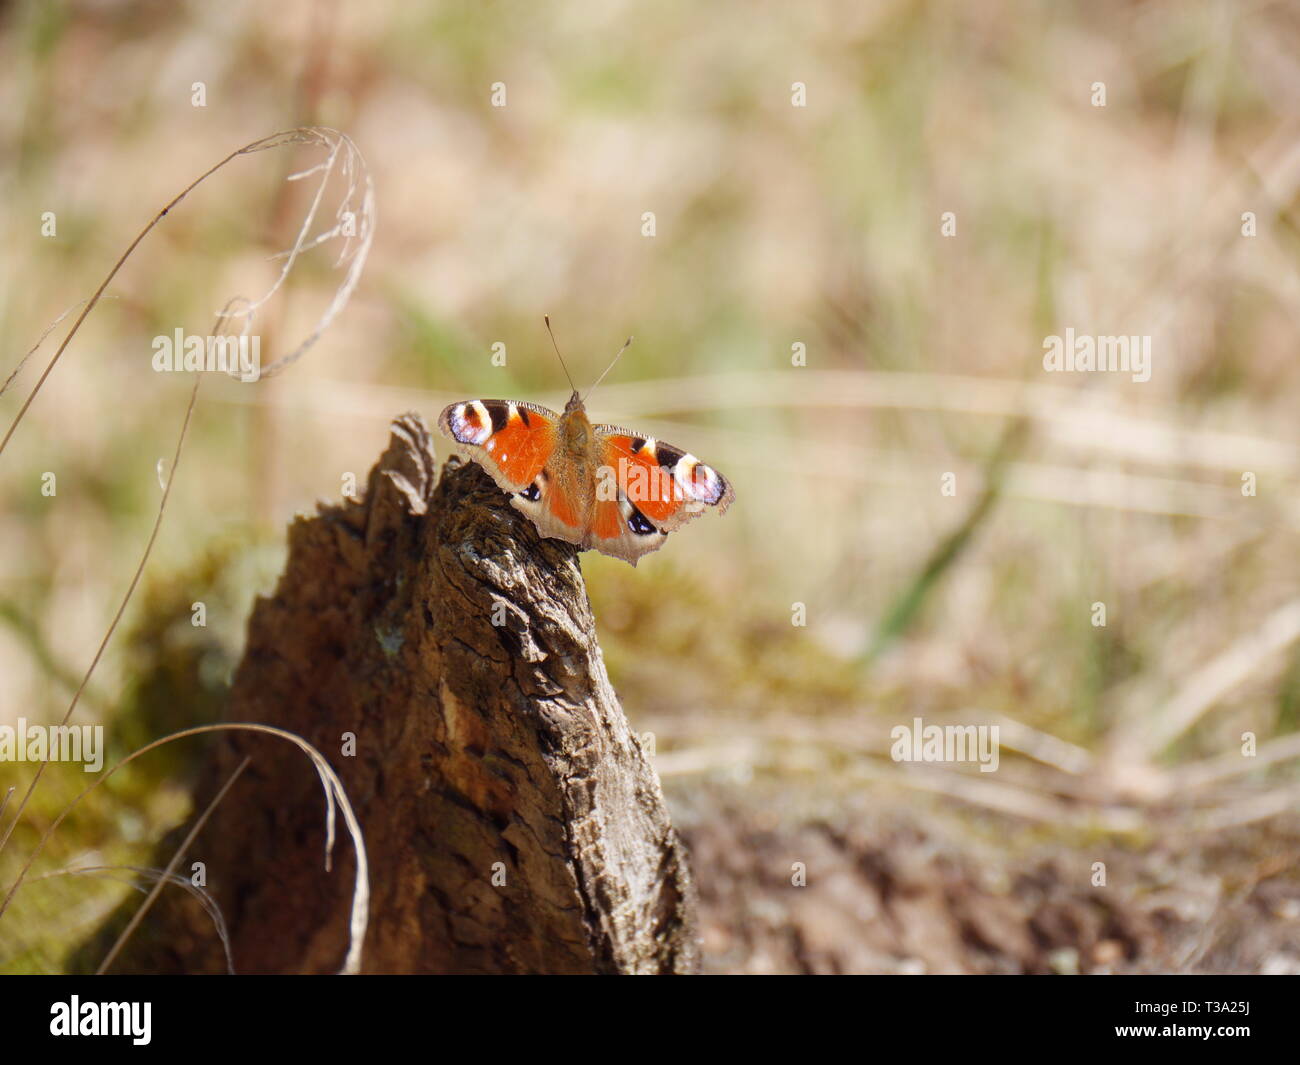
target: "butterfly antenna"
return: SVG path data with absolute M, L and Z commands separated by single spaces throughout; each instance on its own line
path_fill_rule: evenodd
M 576 394 L 577 390 L 561 355 L 550 324 L 549 315 L 544 315 L 544 322 L 551 339 L 555 352 L 571 388 L 572 392 Z
M 606 368 L 591 387 L 583 398 L 584 403 L 594 390 L 604 379 L 633 341 L 633 337 L 629 336 Z

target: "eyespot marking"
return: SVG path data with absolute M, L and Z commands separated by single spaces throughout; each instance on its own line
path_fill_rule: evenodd
M 660 531 L 634 506 L 629 503 L 630 514 L 627 520 L 629 529 L 636 535 L 653 535 Z
M 454 438 L 462 443 L 481 445 L 488 441 L 493 431 L 490 424 L 491 418 L 485 405 L 479 400 L 460 404 L 452 408 L 448 421 Z
M 683 454 L 674 467 L 673 476 L 684 493 L 691 499 L 712 505 L 719 503 L 724 497 L 726 490 L 726 483 L 717 472 L 690 454 Z

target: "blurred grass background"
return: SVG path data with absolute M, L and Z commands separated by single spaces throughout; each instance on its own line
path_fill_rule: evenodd
M 588 553 L 583 563 L 611 676 L 636 730 L 653 732 L 670 797 L 713 775 L 743 783 L 759 773 L 828 795 L 874 793 L 1013 815 L 1002 842 L 1047 831 L 1067 847 L 1088 825 L 1145 839 L 1194 806 L 1293 819 L 1300 786 L 1294 754 L 1229 779 L 1177 775 L 1237 754 L 1243 730 L 1293 747 L 1300 710 L 1300 657 L 1296 649 L 1300 275 L 1300 15 L 1287 3 L 1052 3 L 572 4 L 100 2 L 0 5 L 0 329 L 5 377 L 53 319 L 90 294 L 133 236 L 168 199 L 233 148 L 279 129 L 317 122 L 348 132 L 370 164 L 380 214 L 368 268 L 347 311 L 291 372 L 253 386 L 212 377 L 205 385 L 147 577 L 78 708 L 78 721 L 106 723 L 115 754 L 219 712 L 251 601 L 279 572 L 285 523 L 369 470 L 395 414 L 477 395 L 562 404 L 567 390 L 540 323 L 548 312 L 579 387 L 596 376 L 629 332 L 637 341 L 590 403 L 591 414 L 686 446 L 734 480 L 739 500 L 723 521 L 700 520 L 635 569 Z M 191 380 L 151 370 L 154 335 L 204 332 L 229 295 L 260 293 L 294 234 L 305 190 L 282 179 L 317 158 L 278 152 L 240 158 L 193 193 L 135 253 L 61 361 L 0 463 L 0 721 L 60 719 L 126 587 L 159 504 L 158 459 L 171 456 Z M 143 762 L 93 795 L 60 830 L 38 867 L 129 863 L 187 812 L 183 787 L 199 743 Z M 29 884 L 0 928 L 0 967 L 57 971 L 65 948 L 129 890 L 71 878 Z M 977 774 L 919 778 L 888 761 L 888 729 L 913 719 L 1019 725 L 994 794 Z M 1043 373 L 1042 341 L 1064 331 L 1153 336 L 1152 379 Z M 307 332 L 340 281 L 327 249 L 308 258 L 257 326 L 268 360 Z M 53 766 L 0 863 L 5 886 L 40 830 L 85 783 L 81 771 Z M 64 323 L 0 401 L 6 428 L 67 327 Z M 1123 807 L 1129 817 L 1060 819 L 1058 801 Z M 1189 726 L 1153 743 L 1143 731 L 1191 704 Z M 0 788 L 27 785 L 29 766 L 0 765 Z M 209 626 L 190 626 L 191 603 L 202 600 Z M 1233 682 L 1194 672 L 1217 659 Z M 40 494 L 43 472 L 57 474 L 57 497 Z M 1242 496 L 1242 472 L 1257 474 L 1258 495 Z M 793 82 L 807 85 L 807 107 L 791 106 Z M 40 235 L 45 211 L 56 212 L 57 237 Z M 1092 603 L 1107 604 L 1107 627 L 1092 626 Z

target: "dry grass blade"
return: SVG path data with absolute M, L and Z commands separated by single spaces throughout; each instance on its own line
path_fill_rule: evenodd
M 250 143 L 232 152 L 198 177 L 163 207 L 138 234 L 118 259 L 85 305 L 18 411 L 0 443 L 0 455 L 4 451 L 32 403 L 87 317 L 98 303 L 109 285 L 136 248 L 155 227 L 198 186 L 237 157 L 291 144 L 325 144 L 331 148 L 331 160 L 337 158 L 338 148 L 345 145 L 345 172 L 351 174 L 354 167 L 365 167 L 350 139 L 337 131 L 322 127 L 306 127 L 277 133 Z M 359 245 L 352 256 L 352 264 L 348 274 L 331 304 L 310 335 L 294 352 L 272 364 L 268 369 L 283 365 L 299 357 L 319 336 L 346 303 L 360 275 L 373 234 L 374 202 L 369 175 L 364 177 L 365 193 L 360 218 Z M 270 290 L 241 314 L 250 314 L 280 287 L 296 255 L 286 265 Z M 299 240 L 301 244 L 318 207 L 324 187 L 322 183 Z M 29 352 L 11 375 L 11 380 L 29 356 Z
M 235 975 L 230 939 L 224 918 L 219 907 L 208 891 L 193 883 L 191 879 L 176 873 L 148 867 L 128 866 L 79 866 L 51 872 L 29 878 L 29 883 L 66 876 L 96 876 L 126 884 L 142 893 L 147 893 L 147 889 L 136 880 L 141 879 L 152 882 L 167 882 L 186 890 L 195 897 L 213 922 L 214 928 L 223 946 L 228 974 Z M 112 875 L 118 873 L 133 873 L 133 878 Z
M 97 976 L 105 973 L 150 908 L 165 884 L 174 874 L 176 866 L 226 794 L 249 764 L 250 758 L 245 756 L 216 794 L 192 827 L 170 860 L 143 903 L 125 927 L 99 966 Z
M 1239 828 L 1295 810 L 1300 804 L 1300 783 L 1286 787 L 1278 788 L 1233 802 L 1204 815 L 1201 826 L 1205 831 L 1216 831 Z
M 1254 757 L 1245 758 L 1238 752 L 1232 752 L 1210 759 L 1180 767 L 1170 771 L 1171 791 L 1176 794 L 1184 794 L 1291 759 L 1300 758 L 1300 733 L 1292 733 L 1272 740 L 1259 747 Z
M 304 217 L 293 246 L 275 257 L 285 260 L 280 273 L 269 289 L 235 316 L 251 316 L 272 297 L 284 283 L 298 258 L 306 252 L 330 240 L 343 236 L 343 245 L 335 265 L 349 264 L 347 272 L 328 305 L 308 335 L 292 351 L 261 368 L 261 377 L 275 376 L 300 358 L 319 338 L 349 301 L 364 268 L 373 239 L 377 211 L 372 183 L 363 158 L 351 139 L 340 132 L 321 126 L 294 131 L 302 135 L 302 142 L 325 147 L 330 152 L 324 162 L 288 177 L 290 181 L 300 180 L 319 172 L 322 176 L 310 206 Z M 310 234 L 330 179 L 337 170 L 349 184 L 335 211 L 335 225 L 311 238 Z
M 13 370 L 0 388 L 0 397 L 6 392 L 17 378 L 25 365 L 41 346 L 50 333 L 76 309 L 89 301 L 83 300 L 66 309 L 47 326 L 36 342 L 18 362 Z
M 0 904 L 1 918 L 47 841 L 76 806 L 92 791 L 113 776 L 117 771 L 141 756 L 169 742 L 201 734 L 228 731 L 249 731 L 275 736 L 293 743 L 309 756 L 326 787 L 327 807 L 327 838 L 333 839 L 333 820 L 335 804 L 342 813 L 353 842 L 357 862 L 349 924 L 349 947 L 340 974 L 349 975 L 359 973 L 368 918 L 370 892 L 368 868 L 363 833 L 340 779 L 319 750 L 296 734 L 270 726 L 253 723 L 221 723 L 187 729 L 155 740 L 124 757 L 75 797 L 45 829 Z
M 59 726 L 67 725 L 75 709 L 122 618 L 142 575 L 156 540 L 175 478 L 174 474 L 177 467 L 196 402 L 202 376 L 196 374 L 171 465 L 173 476 L 169 477 L 163 491 L 156 517 L 143 553 L 121 602 L 67 708 Z M 4 849 L 32 796 L 50 760 L 48 756 L 37 768 L 12 819 L 0 837 L 0 852 Z M 0 905 L 0 916 L 4 910 L 4 905 Z
M 1226 650 L 1189 676 L 1175 695 L 1149 719 L 1135 719 L 1130 729 L 1118 737 L 1115 749 L 1122 761 L 1134 758 L 1151 761 L 1171 743 L 1190 728 L 1221 698 L 1239 684 L 1251 677 L 1263 661 L 1273 656 L 1300 638 L 1300 601 L 1293 601 L 1273 611 L 1258 629 L 1239 639 Z

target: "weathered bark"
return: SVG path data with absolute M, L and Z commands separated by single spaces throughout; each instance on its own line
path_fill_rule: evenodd
M 657 776 L 623 716 L 606 674 L 576 553 L 568 544 L 542 539 L 479 468 L 452 459 L 439 480 L 427 429 L 416 414 L 396 420 L 389 447 L 370 475 L 364 502 L 325 507 L 291 525 L 287 566 L 273 597 L 257 601 L 233 689 L 230 720 L 273 724 L 301 735 L 319 748 L 339 772 L 365 832 L 373 888 L 362 969 L 389 972 L 691 972 L 698 966 L 693 889 L 682 845 L 668 818 Z M 310 762 L 290 744 L 239 732 L 221 740 L 195 797 L 198 809 L 248 752 L 253 759 L 180 866 L 205 861 L 210 888 L 229 924 L 237 972 L 332 972 L 344 956 L 354 866 L 346 833 L 336 842 L 333 872 L 323 871 L 323 796 Z M 225 966 L 211 923 L 185 893 L 168 889 L 115 970 L 220 971 Z M 356 757 L 341 756 L 345 733 L 356 734 Z

